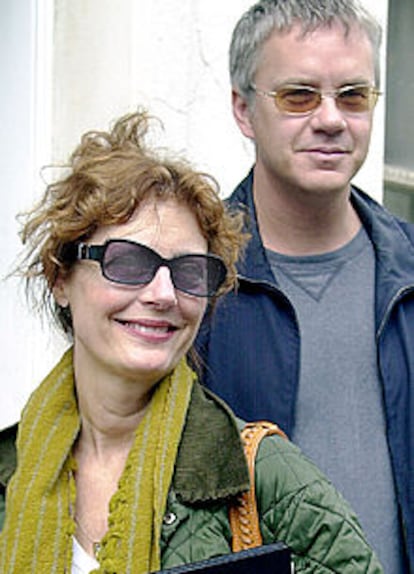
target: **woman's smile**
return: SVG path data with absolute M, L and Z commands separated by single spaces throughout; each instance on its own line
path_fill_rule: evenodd
M 128 320 L 116 319 L 120 324 L 135 335 L 139 335 L 146 339 L 153 341 L 163 341 L 167 340 L 175 334 L 179 328 L 179 327 L 168 321 L 156 320 L 150 319 Z

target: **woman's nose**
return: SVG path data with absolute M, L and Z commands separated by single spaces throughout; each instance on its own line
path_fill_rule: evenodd
M 148 303 L 152 303 L 164 307 L 171 306 L 177 304 L 177 297 L 176 290 L 173 283 L 170 269 L 165 266 L 160 266 L 156 272 L 152 280 L 140 290 L 143 300 Z

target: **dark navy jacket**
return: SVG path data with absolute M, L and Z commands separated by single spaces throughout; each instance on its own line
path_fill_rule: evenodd
M 206 318 L 196 343 L 197 349 L 206 367 L 204 383 L 228 402 L 238 416 L 246 420 L 266 419 L 275 421 L 290 435 L 295 422 L 295 408 L 299 377 L 300 337 L 294 310 L 289 301 L 279 289 L 269 266 L 259 234 L 252 194 L 253 175 L 251 171 L 229 199 L 229 204 L 247 209 L 248 227 L 251 237 L 243 259 L 239 263 L 239 284 L 237 292 L 226 295 L 218 304 L 212 316 Z M 387 436 L 411 569 L 414 574 L 414 226 L 399 220 L 357 188 L 353 188 L 351 197 L 354 206 L 374 246 L 376 258 L 376 284 L 375 293 L 377 357 L 383 391 L 387 429 Z

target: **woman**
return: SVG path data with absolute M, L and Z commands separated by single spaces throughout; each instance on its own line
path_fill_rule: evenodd
M 28 214 L 21 236 L 29 251 L 24 269 L 30 290 L 40 281 L 43 286 L 42 300 L 73 343 L 59 363 L 34 392 L 23 412 L 17 439 L 18 464 L 7 490 L 5 523 L 0 540 L 0 571 L 4 573 L 144 573 L 231 552 L 228 509 L 237 495 L 248 487 L 248 474 L 239 436 L 239 424 L 224 404 L 203 390 L 186 360 L 208 303 L 235 284 L 235 261 L 243 241 L 239 217 L 225 212 L 212 181 L 182 162 L 159 157 L 146 148 L 147 116 L 139 113 L 120 119 L 109 133 L 86 133 L 71 159 L 69 175 L 49 187 L 41 203 Z M 298 572 L 381 572 L 351 511 L 322 475 L 287 440 L 266 438 L 257 460 L 257 493 L 264 541 L 284 540 L 292 549 Z

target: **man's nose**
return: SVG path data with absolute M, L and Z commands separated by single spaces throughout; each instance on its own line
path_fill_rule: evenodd
M 312 115 L 312 123 L 315 128 L 329 132 L 335 132 L 345 130 L 347 123 L 344 114 L 338 107 L 334 94 L 324 94 L 321 98 L 320 104 Z

